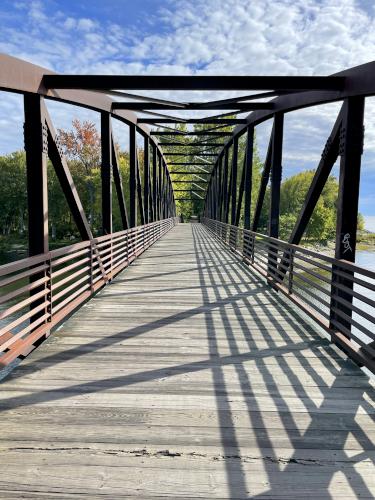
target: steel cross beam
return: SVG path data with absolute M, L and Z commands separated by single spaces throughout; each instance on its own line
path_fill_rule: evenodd
M 346 78 L 338 76 L 219 76 L 194 76 L 120 75 L 66 75 L 46 74 L 43 78 L 43 84 L 46 89 L 59 89 L 114 90 L 118 89 L 127 90 L 290 90 L 343 90 Z
M 130 110 L 147 112 L 149 110 L 176 110 L 180 111 L 201 110 L 230 110 L 235 109 L 243 112 L 253 110 L 269 110 L 273 109 L 273 102 L 247 102 L 232 104 L 214 104 L 210 105 L 203 102 L 190 102 L 185 104 L 183 108 L 178 108 L 174 105 L 154 103 L 138 102 L 113 102 L 112 107 L 113 110 L 120 110 L 125 109 Z
M 201 124 L 203 123 L 211 125 L 219 124 L 224 126 L 231 125 L 236 125 L 243 124 L 243 125 L 247 123 L 246 119 L 242 119 L 238 118 L 236 119 L 230 118 L 232 119 L 208 118 L 202 119 L 187 119 L 182 121 L 188 124 Z M 138 124 L 176 124 L 181 122 L 181 119 L 175 118 L 169 117 L 171 118 L 138 118 L 137 121 Z
M 209 142 L 192 142 L 188 143 L 172 142 L 159 142 L 160 147 L 161 146 L 174 146 L 193 147 L 197 146 L 216 147 L 223 147 L 224 145 L 223 143 Z
M 170 132 L 166 131 L 151 131 L 150 135 L 163 136 L 198 136 L 202 135 L 207 136 L 228 137 L 232 137 L 232 133 L 228 132 L 199 131 L 193 132 L 184 132 L 172 130 Z

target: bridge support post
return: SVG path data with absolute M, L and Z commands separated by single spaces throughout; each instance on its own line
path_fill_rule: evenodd
M 156 221 L 158 217 L 157 216 L 157 163 L 158 159 L 157 154 L 157 149 L 155 144 L 152 144 L 152 153 L 153 151 L 152 160 L 152 187 L 153 209 L 153 217 L 152 222 Z
M 162 193 L 162 157 L 160 153 L 159 152 L 158 159 L 158 219 L 161 220 L 162 218 L 162 201 L 161 197 Z
M 129 180 L 129 210 L 130 208 L 129 221 L 130 227 L 135 227 L 137 224 L 137 203 L 136 199 L 137 195 L 137 157 L 136 134 L 136 129 L 135 125 L 129 125 L 129 159 L 130 163 Z
M 238 137 L 234 137 L 233 142 L 232 162 L 231 181 L 231 224 L 234 225 L 236 218 L 236 210 L 237 188 L 237 179 L 238 157 Z
M 110 114 L 102 111 L 101 116 L 101 170 L 102 192 L 102 235 L 113 233 L 112 218 L 112 135 Z
M 144 187 L 144 212 L 145 224 L 148 224 L 150 220 L 149 207 L 149 174 L 150 170 L 149 151 L 149 139 L 146 135 L 144 138 Z
M 47 168 L 48 148 L 48 130 L 44 113 L 43 98 L 36 94 L 24 94 L 24 113 L 25 117 L 24 128 L 24 138 L 26 157 L 27 191 L 28 205 L 28 250 L 29 256 L 47 253 L 49 251 L 48 208 Z M 30 297 L 50 288 L 50 267 L 47 271 L 31 275 L 30 284 L 45 277 L 45 272 L 49 277 L 49 282 L 30 290 Z M 41 305 L 47 300 L 51 303 L 51 291 L 44 296 L 30 303 L 30 311 Z M 33 315 L 30 319 L 31 324 L 47 313 L 51 313 L 51 305 Z M 48 332 L 42 338 L 48 336 Z
M 26 156 L 27 182 L 28 208 L 28 227 L 29 249 L 29 256 L 35 255 L 48 252 L 49 248 L 48 219 L 47 165 L 48 151 L 48 133 L 42 106 L 42 97 L 38 95 L 25 94 L 24 99 L 24 111 L 25 115 L 24 132 L 24 137 Z
M 274 124 L 272 136 L 271 176 L 270 208 L 269 215 L 269 224 L 268 233 L 270 237 L 279 238 L 280 195 L 282 173 L 282 155 L 283 129 L 284 117 L 283 113 L 276 113 L 274 117 Z M 277 259 L 278 253 L 277 249 L 270 249 L 268 255 L 268 271 L 270 275 L 275 275 L 277 267 Z
M 335 259 L 344 259 L 351 262 L 355 261 L 357 225 L 360 178 L 361 160 L 363 149 L 364 128 L 363 124 L 365 99 L 361 96 L 347 98 L 344 104 L 342 123 L 340 134 L 340 144 L 339 153 L 341 157 L 340 164 L 339 188 L 337 214 L 335 254 Z M 350 307 L 353 299 L 352 294 L 339 289 L 337 285 L 342 285 L 351 291 L 353 290 L 353 273 L 346 271 L 347 277 L 340 276 L 336 273 L 337 269 L 334 265 L 332 271 L 331 301 L 330 312 L 330 328 L 343 333 L 349 339 L 351 335 L 351 323 L 352 311 Z M 348 306 L 344 305 L 338 299 L 346 300 Z
M 245 165 L 244 191 L 245 196 L 244 203 L 244 229 L 250 229 L 251 205 L 252 179 L 253 150 L 254 132 L 254 127 L 250 126 L 248 129 L 247 134 L 246 156 Z
M 142 185 L 138 159 L 137 148 L 136 151 L 136 180 L 137 192 L 138 204 L 141 226 L 145 223 L 144 207 L 142 195 Z

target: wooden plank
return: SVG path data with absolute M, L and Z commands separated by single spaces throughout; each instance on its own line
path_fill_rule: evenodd
M 330 345 L 324 334 L 307 318 L 216 242 L 200 224 L 181 224 L 168 233 L 77 312 L 3 380 L 0 398 L 0 498 L 113 498 L 246 499 L 259 495 L 265 498 L 371 498 L 375 497 L 374 383 L 335 346 Z

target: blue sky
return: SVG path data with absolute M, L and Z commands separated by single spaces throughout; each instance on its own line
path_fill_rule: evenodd
M 58 72 L 73 73 L 142 74 L 242 74 L 325 75 L 375 59 L 375 3 L 371 0 L 172 0 L 161 1 L 153 0 L 62 1 L 58 0 L 20 1 L 1 0 L 0 9 L 0 51 L 51 69 Z M 322 148 L 338 111 L 338 103 L 292 113 L 286 115 L 284 146 L 284 176 L 289 176 L 307 168 L 315 168 L 320 158 Z M 375 128 L 374 123 L 375 97 L 366 102 L 366 130 L 361 187 L 360 210 L 365 215 L 367 227 L 375 231 Z M 18 95 L 7 99 L 0 91 L 0 155 L 22 147 L 22 101 Z M 49 108 L 56 126 L 67 128 L 75 115 L 98 122 L 97 114 L 64 105 L 50 104 Z M 267 123 L 258 127 L 257 134 L 260 153 L 264 156 L 270 128 Z M 127 133 L 117 126 L 118 141 L 125 146 Z M 183 93 L 183 98 L 198 100 L 208 95 L 203 93 L 193 96 Z M 172 97 L 172 93 L 159 93 L 164 96 Z

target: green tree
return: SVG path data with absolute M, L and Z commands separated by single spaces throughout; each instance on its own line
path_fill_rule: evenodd
M 26 178 L 26 160 L 24 151 L 19 151 L 0 157 L 0 198 L 1 202 L 0 219 L 0 233 L 3 235 L 8 235 L 12 233 L 23 234 L 26 229 L 27 223 L 27 201 Z

